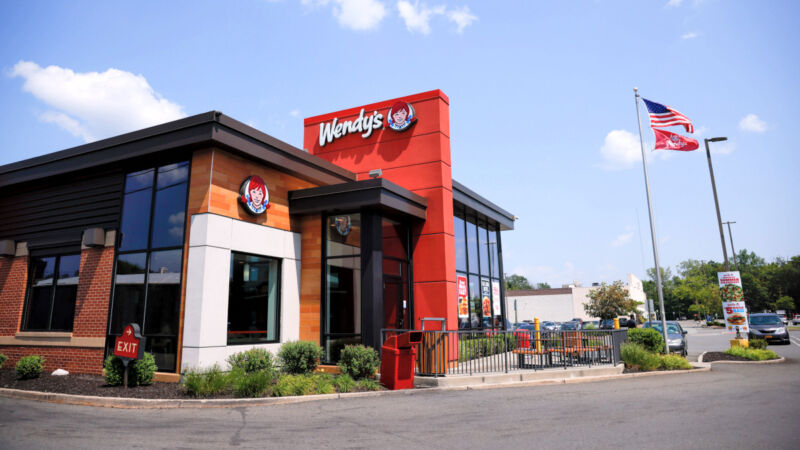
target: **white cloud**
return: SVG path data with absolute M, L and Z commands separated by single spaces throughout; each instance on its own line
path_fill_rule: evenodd
M 739 121 L 739 127 L 742 131 L 756 133 L 764 133 L 767 129 L 767 124 L 756 115 L 754 114 L 749 114 Z
M 457 32 L 462 34 L 464 28 L 472 24 L 473 22 L 478 20 L 477 16 L 473 15 L 470 10 L 468 6 L 464 6 L 459 9 L 450 10 L 446 13 L 449 20 L 457 25 Z
M 436 15 L 443 15 L 446 10 L 445 6 L 438 6 L 431 8 L 424 4 L 420 5 L 419 2 L 412 4 L 407 1 L 397 1 L 397 8 L 401 17 L 404 21 L 408 30 L 414 32 L 419 32 L 423 34 L 430 34 L 430 27 L 429 23 L 431 18 Z
M 629 232 L 620 235 L 615 239 L 611 242 L 611 246 L 615 246 L 613 247 L 619 246 L 625 244 L 630 241 L 634 234 L 633 232 Z
M 289 112 L 289 114 L 290 116 L 296 118 L 300 116 L 300 112 L 298 109 L 294 109 Z
M 341 26 L 358 31 L 364 31 L 376 29 L 380 23 L 387 14 L 387 10 L 383 3 L 376 0 L 333 0 L 333 14 Z M 323 5 L 327 4 L 327 1 L 317 3 Z
M 680 37 L 684 40 L 694 39 L 694 38 L 698 37 L 698 33 L 694 32 L 689 32 L 684 34 Z
M 630 168 L 636 163 L 641 161 L 641 149 L 639 141 L 637 137 L 631 133 L 625 130 L 613 130 L 607 134 L 604 144 L 601 148 L 601 152 L 605 161 L 602 167 L 609 170 L 617 170 Z
M 51 108 L 38 116 L 43 122 L 55 124 L 87 142 L 175 120 L 186 116 L 181 106 L 165 99 L 150 86 L 144 76 L 112 68 L 101 73 L 95 72 L 77 73 L 70 69 L 57 66 L 41 67 L 33 62 L 19 61 L 10 72 L 10 77 L 20 77 L 25 80 L 23 90 L 32 94 Z
M 675 8 L 680 6 L 683 2 L 683 0 L 670 0 L 666 3 L 665 8 Z
M 727 155 L 732 153 L 735 149 L 735 144 L 729 141 L 722 141 L 724 142 L 709 143 L 709 148 L 711 153 L 722 155 Z

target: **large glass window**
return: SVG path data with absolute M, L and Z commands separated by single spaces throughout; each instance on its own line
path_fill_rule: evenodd
M 464 220 L 461 218 L 456 216 L 454 220 L 455 251 L 456 251 L 456 271 L 466 272 L 467 268 L 467 250 L 465 236 L 465 227 Z
M 454 220 L 457 280 L 468 280 L 468 308 L 459 307 L 459 328 L 497 328 L 503 325 L 502 298 L 500 286 L 499 235 L 496 225 L 491 222 L 472 216 L 463 210 L 456 209 Z
M 113 344 L 114 337 L 119 335 L 126 324 L 138 323 L 147 339 L 145 350 L 154 354 L 159 371 L 175 371 L 177 354 L 183 250 L 189 167 L 189 162 L 180 162 L 130 173 L 126 176 L 125 191 L 120 229 L 121 233 L 117 261 L 113 303 L 111 309 L 108 345 Z
M 230 273 L 227 336 L 227 345 L 279 342 L 280 261 L 276 259 L 232 252 Z
M 31 257 L 29 276 L 30 281 L 25 309 L 25 317 L 23 329 L 27 331 L 72 331 L 79 276 L 80 262 L 80 254 L 43 257 Z
M 325 290 L 324 294 L 325 310 L 323 320 L 323 347 L 325 351 L 324 360 L 329 361 L 338 361 L 341 350 L 347 345 L 361 344 L 361 259 L 360 255 L 361 239 L 361 216 L 357 213 L 328 216 L 325 222 L 326 233 L 325 254 Z

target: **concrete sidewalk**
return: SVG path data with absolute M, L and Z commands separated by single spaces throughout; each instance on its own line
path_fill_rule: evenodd
M 621 364 L 616 366 L 606 365 L 591 367 L 569 368 L 555 368 L 539 370 L 517 370 L 507 373 L 490 373 L 467 375 L 451 375 L 440 377 L 415 377 L 415 387 L 421 388 L 440 387 L 457 387 L 540 382 L 550 384 L 564 383 L 568 380 L 580 378 L 608 377 L 622 374 L 625 366 Z

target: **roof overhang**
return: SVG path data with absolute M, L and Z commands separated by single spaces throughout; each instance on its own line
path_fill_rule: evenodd
M 302 179 L 321 185 L 339 183 L 356 180 L 355 174 L 323 159 L 310 154 L 224 115 L 216 110 L 53 153 L 5 165 L 0 167 L 0 188 L 37 179 L 55 176 L 90 168 L 118 164 L 124 161 L 149 156 L 168 151 L 178 151 L 202 148 L 221 148 L 256 160 Z
M 485 219 L 493 222 L 497 224 L 500 230 L 504 231 L 509 230 L 513 230 L 514 226 L 515 216 L 496 205 L 455 180 L 452 180 L 454 204 L 462 206 L 474 212 Z
M 289 192 L 290 214 L 329 213 L 334 213 L 358 210 L 366 208 L 381 211 L 390 215 L 405 217 L 410 217 L 421 220 L 426 220 L 427 200 L 423 197 L 382 178 L 379 178 L 292 191 Z

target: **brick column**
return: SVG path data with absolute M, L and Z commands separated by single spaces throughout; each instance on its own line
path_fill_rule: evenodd
M 25 243 L 17 243 L 17 255 L 13 257 L 0 257 L 0 336 L 14 336 L 19 329 L 23 310 L 28 268 L 28 258 L 27 247 Z

